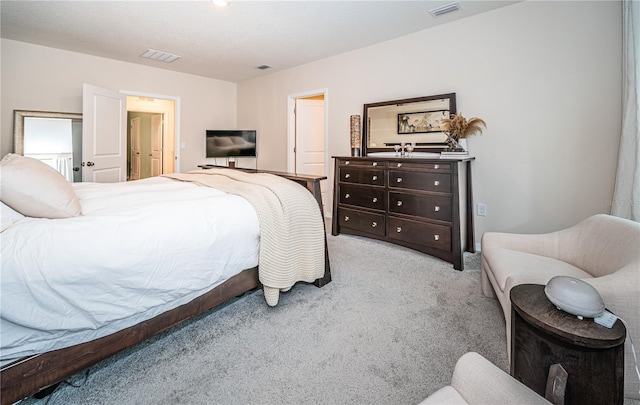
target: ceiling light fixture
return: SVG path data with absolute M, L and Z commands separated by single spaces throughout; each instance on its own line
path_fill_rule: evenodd
M 163 62 L 170 63 L 180 58 L 180 56 L 159 51 L 149 49 L 140 56 L 146 58 L 147 58 Z
M 224 8 L 229 6 L 229 1 L 225 0 L 210 0 L 212 4 L 219 7 Z
M 267 65 L 262 65 L 255 67 L 260 70 L 265 70 L 271 68 L 271 66 Z
M 461 9 L 459 3 L 455 2 L 438 7 L 429 10 L 429 13 L 434 17 L 438 17 L 445 14 L 452 12 L 457 11 Z

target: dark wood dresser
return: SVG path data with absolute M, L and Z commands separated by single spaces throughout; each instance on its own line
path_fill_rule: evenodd
M 467 156 L 459 158 L 417 158 L 339 157 L 335 158 L 332 232 L 334 236 L 343 233 L 375 238 L 414 249 L 450 262 L 458 271 L 464 268 L 463 251 L 475 252 L 473 216 L 472 207 L 471 162 L 475 158 Z

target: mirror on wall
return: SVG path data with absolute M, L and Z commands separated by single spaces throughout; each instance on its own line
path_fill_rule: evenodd
M 442 118 L 446 118 L 456 113 L 456 98 L 455 93 L 444 94 L 374 103 L 364 105 L 362 140 L 363 154 L 394 151 L 394 146 L 402 143 L 409 144 L 415 144 L 415 151 L 439 151 L 446 146 L 446 137 L 440 128 Z
M 49 112 L 20 110 L 14 110 L 14 153 L 38 159 L 57 170 L 70 182 L 82 182 L 80 169 L 82 153 L 82 113 Z

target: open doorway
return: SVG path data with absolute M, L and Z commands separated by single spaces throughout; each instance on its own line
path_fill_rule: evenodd
M 162 123 L 164 119 L 164 114 L 128 111 L 127 116 L 128 127 L 127 148 L 127 180 L 137 180 L 145 178 L 158 176 L 163 174 L 163 134 Z
M 129 144 L 127 111 L 134 111 L 160 114 L 163 118 L 160 125 L 162 130 L 160 149 L 162 154 L 158 160 L 160 169 L 157 173 L 171 173 L 180 171 L 180 157 L 178 145 L 180 141 L 179 124 L 180 98 L 106 89 L 84 83 L 83 88 L 82 143 L 82 181 L 97 182 L 119 182 L 128 180 L 130 152 L 127 148 Z
M 288 159 L 288 171 L 299 174 L 321 176 L 327 176 L 328 169 L 326 152 L 327 148 L 327 90 L 323 89 L 289 96 Z M 326 181 L 322 181 L 321 186 L 323 205 L 326 208 Z
M 172 173 L 176 171 L 176 163 L 175 104 L 175 100 L 129 95 L 127 99 L 127 180 L 136 180 L 156 176 L 166 173 Z

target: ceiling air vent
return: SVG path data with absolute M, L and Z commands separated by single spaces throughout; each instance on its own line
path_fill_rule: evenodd
M 159 51 L 149 49 L 140 56 L 146 58 L 147 58 L 163 62 L 170 63 L 180 58 L 180 56 Z
M 432 16 L 437 17 L 452 12 L 457 11 L 461 9 L 459 3 L 455 2 L 453 3 L 447 4 L 442 6 L 431 9 L 429 12 Z
M 259 65 L 261 66 L 257 66 L 257 69 L 261 70 L 265 70 L 271 68 L 271 66 L 267 65 Z

